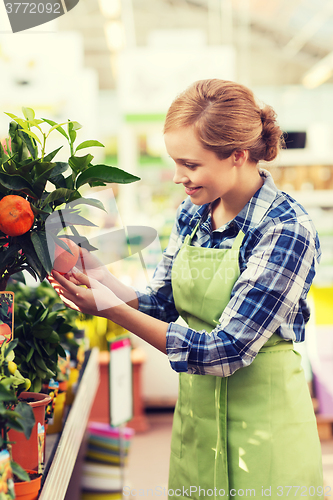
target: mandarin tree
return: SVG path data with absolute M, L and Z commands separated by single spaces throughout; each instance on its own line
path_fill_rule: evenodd
M 10 113 L 6 113 L 11 119 L 8 137 L 0 143 L 0 201 L 7 210 L 0 220 L 0 290 L 5 290 L 10 276 L 14 275 L 18 279 L 22 279 L 22 271 L 27 271 L 37 280 L 43 281 L 52 270 L 56 248 L 61 247 L 71 256 L 71 251 L 65 241 L 60 238 L 65 228 L 73 234 L 65 234 L 67 238 L 90 250 L 94 249 L 87 240 L 79 234 L 76 226 L 93 224 L 80 215 L 80 205 L 90 205 L 104 209 L 100 201 L 82 197 L 80 190 L 84 185 L 94 186 L 105 186 L 109 183 L 125 184 L 139 180 L 139 178 L 116 167 L 104 164 L 93 165 L 93 155 L 89 153 L 82 155 L 81 151 L 94 147 L 104 147 L 99 141 L 93 140 L 84 141 L 76 145 L 77 132 L 82 126 L 78 123 L 70 120 L 60 124 L 45 118 L 36 118 L 34 110 L 30 108 L 23 108 L 23 118 Z M 69 154 L 58 160 L 63 144 L 49 153 L 45 150 L 50 133 L 58 133 L 61 140 L 69 145 Z M 9 200 L 13 200 L 12 196 L 19 197 L 20 208 L 14 210 Z

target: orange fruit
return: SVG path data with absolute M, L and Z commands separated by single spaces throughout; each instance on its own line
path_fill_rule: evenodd
M 18 236 L 24 234 L 32 227 L 34 220 L 34 215 L 32 211 L 30 203 L 23 197 L 16 195 L 7 195 L 0 200 L 0 230 L 5 234 L 11 236 Z
M 58 273 L 64 274 L 68 273 L 75 265 L 78 259 L 80 249 L 78 245 L 72 240 L 68 238 L 63 237 L 59 238 L 66 243 L 72 253 L 64 249 L 56 244 L 55 251 L 53 267 L 54 270 L 60 272 Z

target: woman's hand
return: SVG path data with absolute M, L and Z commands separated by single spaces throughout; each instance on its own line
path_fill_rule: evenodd
M 137 335 L 144 340 L 164 353 L 166 353 L 166 336 L 168 324 L 155 318 L 149 316 L 137 310 L 132 306 L 124 302 L 107 287 L 100 283 L 95 279 L 89 277 L 79 271 L 75 271 L 70 274 L 62 275 L 55 271 L 48 278 L 50 283 L 63 301 L 68 307 L 86 314 L 104 317 L 113 321 L 127 330 Z
M 111 319 L 112 313 L 111 309 L 124 303 L 110 290 L 110 289 L 92 277 L 88 276 L 75 269 L 72 273 L 66 275 L 62 275 L 54 270 L 48 280 L 63 301 L 69 307 L 80 312 L 87 314 L 105 317 Z
M 85 275 L 90 279 L 95 280 L 109 289 L 113 292 L 124 302 L 136 309 L 138 308 L 138 300 L 135 291 L 131 288 L 122 283 L 110 272 L 106 266 L 101 263 L 93 254 L 85 249 L 81 248 L 80 251 L 80 255 L 76 267 Z M 75 279 L 72 277 L 71 281 L 75 284 Z
M 95 256 L 85 248 L 80 248 L 80 252 L 78 260 L 75 267 L 90 278 L 92 278 L 98 281 L 103 284 L 106 284 L 107 280 L 107 276 L 111 274 L 105 265 L 103 265 L 101 261 Z

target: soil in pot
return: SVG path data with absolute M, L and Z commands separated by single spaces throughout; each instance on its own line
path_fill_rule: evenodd
M 26 470 L 30 478 L 30 482 L 22 481 L 14 476 L 14 485 L 16 500 L 37 500 L 41 486 L 41 479 L 42 475 L 37 473 L 33 470 Z

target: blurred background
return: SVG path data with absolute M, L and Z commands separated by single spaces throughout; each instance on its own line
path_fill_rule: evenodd
M 4 111 L 21 115 L 22 106 L 34 108 L 37 115 L 58 121 L 76 120 L 82 124 L 80 139 L 97 139 L 105 145 L 105 149 L 96 151 L 95 163 L 102 160 L 141 177 L 141 182 L 115 187 L 103 195 L 109 200 L 109 219 L 102 222 L 107 227 L 130 225 L 149 225 L 158 231 L 158 239 L 141 252 L 114 265 L 115 272 L 130 285 L 145 286 L 166 245 L 177 207 L 184 197 L 183 189 L 172 184 L 173 168 L 165 152 L 162 130 L 165 113 L 173 98 L 194 80 L 213 77 L 234 80 L 250 87 L 259 99 L 274 107 L 286 136 L 286 148 L 272 164 L 267 165 L 278 187 L 295 197 L 312 215 L 321 239 L 323 258 L 310 295 L 313 313 L 309 327 L 307 346 L 301 346 L 307 376 L 322 415 L 333 417 L 333 150 L 333 0 L 139 0 L 80 0 L 76 7 L 56 20 L 23 32 L 12 34 L 4 6 L 0 5 L 0 137 L 6 137 L 9 120 Z M 177 395 L 177 375 L 171 371 L 167 360 L 141 341 L 133 338 L 133 344 L 143 351 L 142 400 L 145 408 L 173 407 Z

